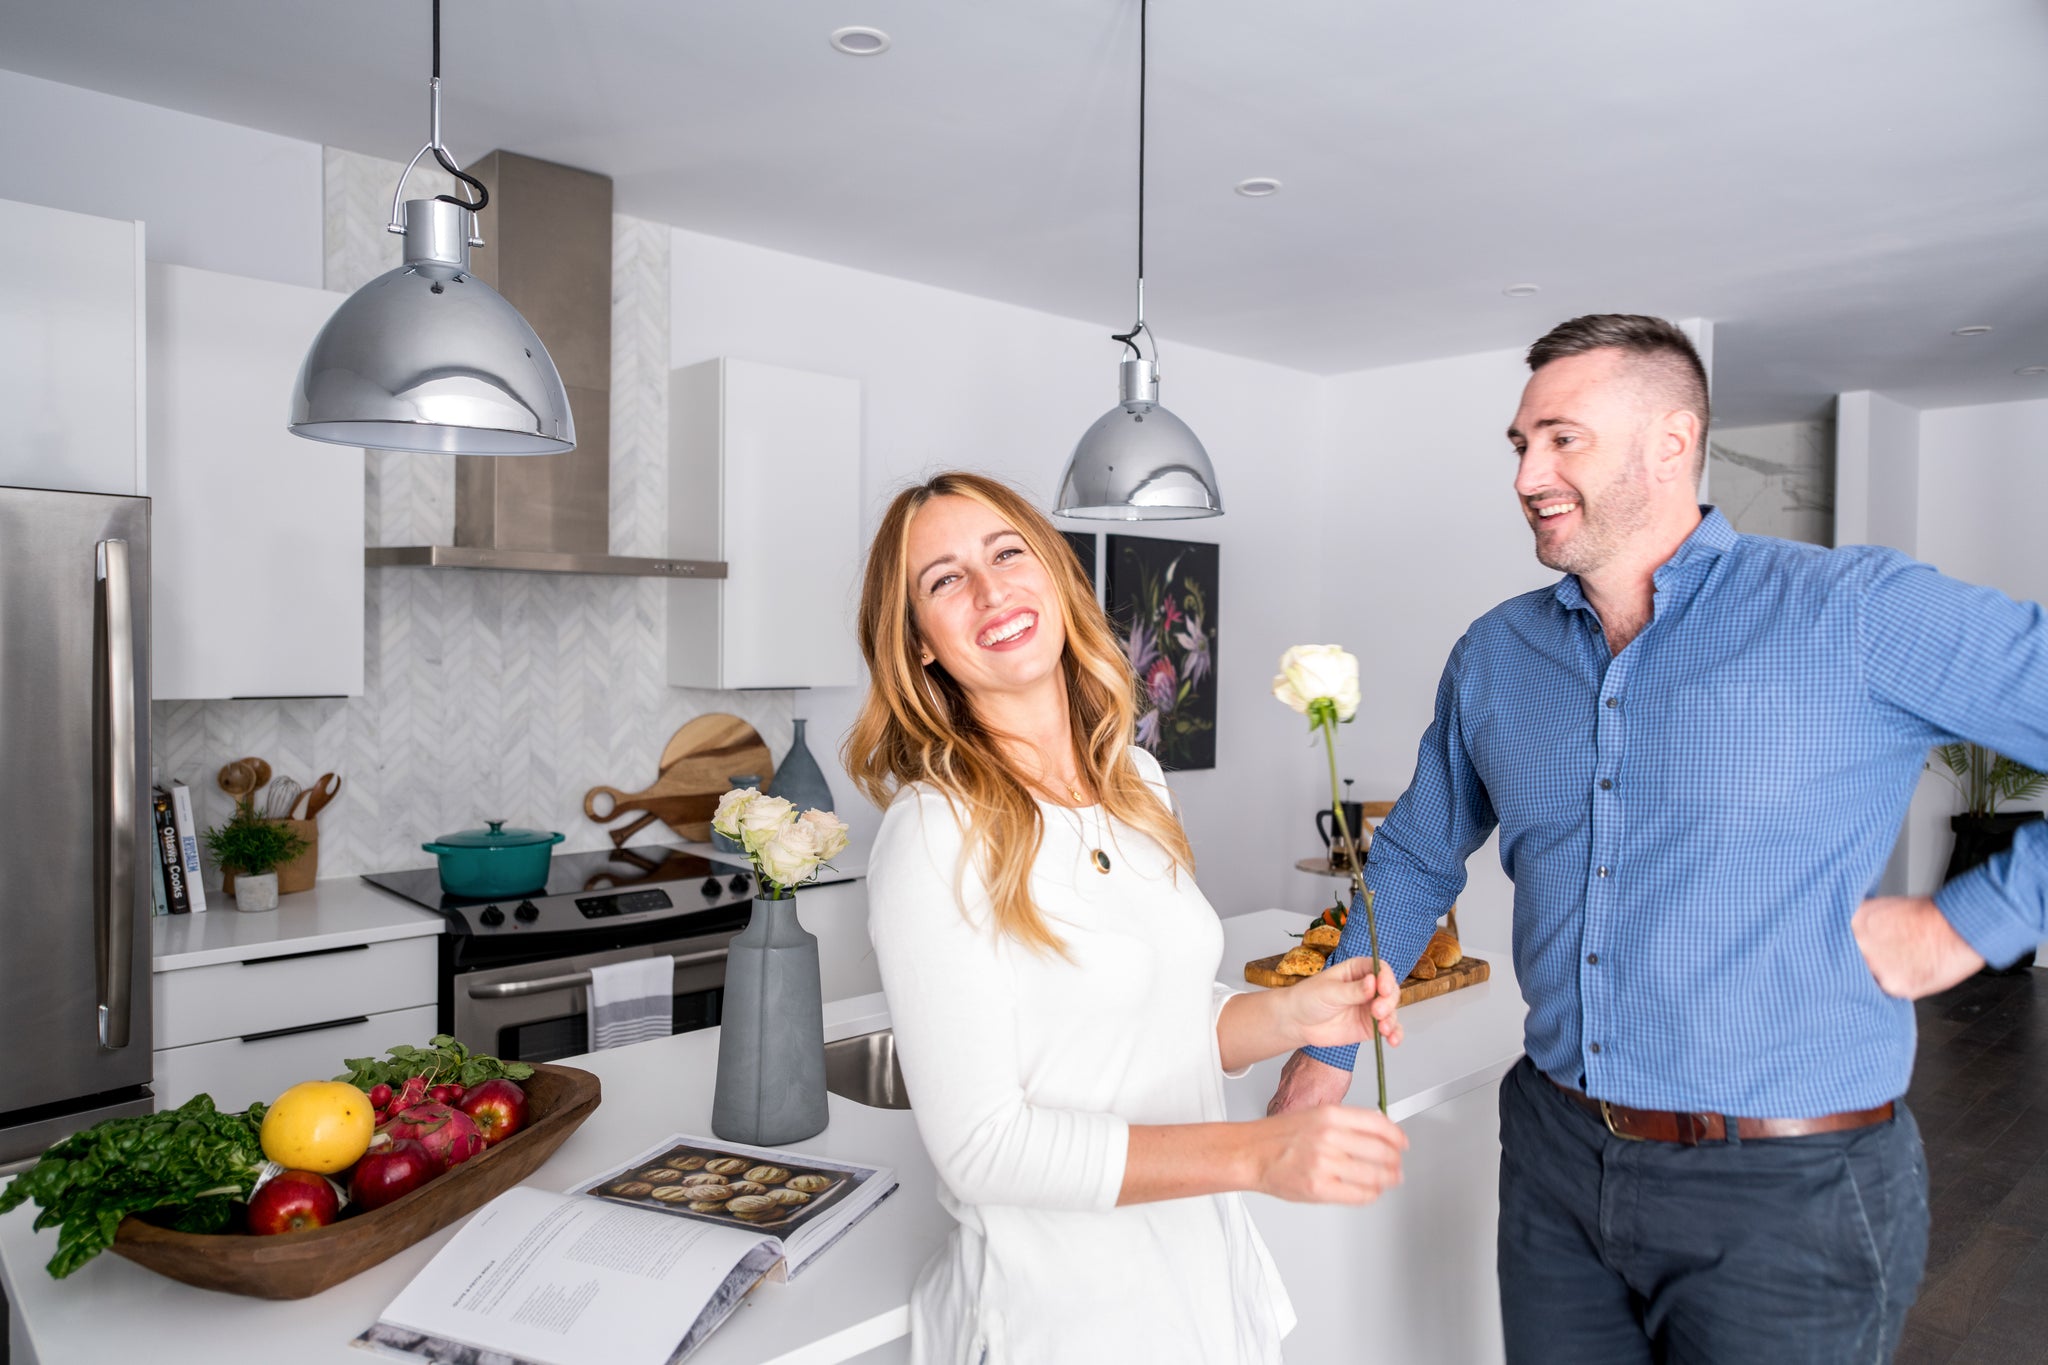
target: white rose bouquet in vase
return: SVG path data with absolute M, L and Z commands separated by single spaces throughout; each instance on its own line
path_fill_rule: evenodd
M 814 809 L 798 812 L 789 801 L 748 788 L 726 792 L 714 813 L 713 829 L 742 845 L 760 885 L 749 924 L 729 945 L 711 1128 L 722 1139 L 759 1145 L 780 1145 L 812 1136 L 826 1128 L 828 1117 L 817 938 L 803 928 L 795 912 L 795 891 L 813 880 L 847 844 L 846 826 L 831 812 Z
M 1357 849 L 1357 831 L 1350 830 L 1339 788 L 1335 750 L 1337 726 L 1353 720 L 1361 699 L 1358 661 L 1354 656 L 1335 645 L 1307 645 L 1290 648 L 1283 656 L 1273 686 L 1274 696 L 1308 719 L 1311 731 L 1323 737 L 1329 767 L 1331 803 L 1343 848 Z M 1381 967 L 1373 908 L 1373 894 L 1363 880 L 1363 856 L 1350 858 L 1354 903 L 1362 902 L 1375 978 Z M 1384 1115 L 1387 1106 L 1383 1040 L 1375 1020 L 1373 1034 L 1378 1086 L 1378 1107 Z

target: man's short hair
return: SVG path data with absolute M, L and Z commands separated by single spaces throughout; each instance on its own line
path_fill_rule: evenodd
M 1694 411 L 1700 422 L 1694 474 L 1696 481 L 1705 462 L 1710 414 L 1707 373 L 1695 347 L 1680 328 L 1665 319 L 1644 315 L 1620 314 L 1589 314 L 1559 324 L 1532 345 L 1526 359 L 1532 372 L 1558 359 L 1602 349 L 1617 349 L 1652 362 L 1656 376 L 1678 406 Z

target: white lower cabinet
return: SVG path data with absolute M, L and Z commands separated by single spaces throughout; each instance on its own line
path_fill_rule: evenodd
M 436 1031 L 437 938 L 427 936 L 262 957 L 157 973 L 155 980 L 155 1087 L 159 1109 L 176 1106 L 205 1091 L 224 1111 L 271 1100 L 292 1083 L 341 1075 L 345 1058 L 379 1054 L 398 1042 L 422 1046 Z
M 431 1003 L 414 1008 L 312 1023 L 299 1028 L 265 1032 L 159 1050 L 154 1053 L 157 1107 L 174 1108 L 199 1093 L 208 1093 L 221 1110 L 239 1110 L 259 1101 L 267 1103 L 299 1081 L 334 1078 L 345 1072 L 345 1058 L 378 1055 L 396 1043 L 423 1045 L 435 1032 L 437 1009 Z

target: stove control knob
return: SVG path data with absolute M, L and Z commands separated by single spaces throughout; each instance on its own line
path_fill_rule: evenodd
M 714 898 L 721 894 L 723 887 L 719 880 L 715 876 L 707 878 L 700 888 L 701 893 L 707 898 Z
M 515 909 L 514 914 L 516 919 L 523 923 L 530 923 L 538 919 L 540 913 L 537 907 L 530 901 L 522 901 Z
M 505 917 L 504 913 L 498 905 L 487 905 L 479 914 L 478 918 L 481 923 L 489 927 L 496 927 L 503 924 Z
M 744 891 L 748 888 L 749 882 L 748 875 L 744 872 L 738 872 L 731 877 L 728 883 L 729 889 L 736 893 Z

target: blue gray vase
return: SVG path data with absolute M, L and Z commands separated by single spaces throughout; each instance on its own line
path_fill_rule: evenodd
M 791 747 L 778 766 L 766 794 L 787 799 L 800 812 L 813 808 L 831 812 L 834 808 L 832 794 L 822 770 L 807 746 L 805 738 L 806 719 L 794 719 L 794 737 Z
M 794 897 L 779 899 L 755 898 L 749 926 L 729 943 L 711 1126 L 716 1137 L 766 1147 L 796 1142 L 822 1131 L 828 1124 L 818 940 L 799 923 Z

